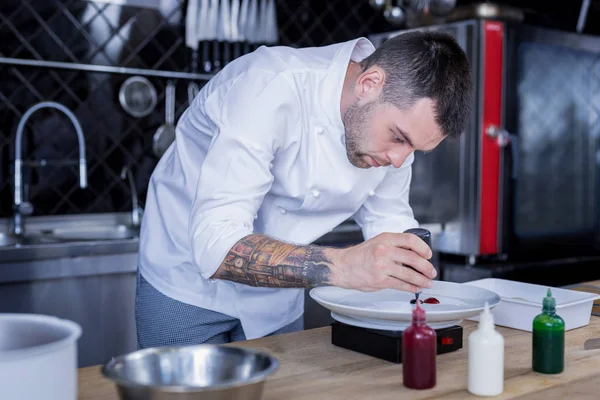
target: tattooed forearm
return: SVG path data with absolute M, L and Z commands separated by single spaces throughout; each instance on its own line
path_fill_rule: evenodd
M 226 256 L 213 278 L 224 279 L 252 286 L 284 288 L 306 288 L 330 284 L 331 261 L 327 253 L 329 249 L 314 245 L 302 246 L 294 245 L 283 242 L 258 234 L 252 234 L 242 239 L 235 244 Z

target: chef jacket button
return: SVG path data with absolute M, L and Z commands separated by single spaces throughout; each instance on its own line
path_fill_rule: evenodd
M 316 129 L 316 133 L 320 135 L 325 133 L 325 129 L 321 127 L 317 127 Z
M 313 197 L 318 198 L 320 196 L 320 192 L 317 190 L 313 190 L 312 193 Z
M 287 210 L 281 207 L 279 207 L 279 210 L 281 214 L 286 214 L 287 212 Z
M 374 196 L 375 194 L 374 190 L 372 190 L 368 192 L 369 196 Z
M 257 219 L 258 217 L 258 216 L 256 213 L 254 216 L 254 219 Z
M 269 163 L 269 169 L 273 168 L 273 163 Z

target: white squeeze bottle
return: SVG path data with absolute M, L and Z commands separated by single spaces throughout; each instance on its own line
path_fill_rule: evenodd
M 474 395 L 483 396 L 495 396 L 503 393 L 504 369 L 504 337 L 495 329 L 493 315 L 490 311 L 488 303 L 486 301 L 483 312 L 480 314 L 479 327 L 469 336 L 468 345 L 468 391 Z

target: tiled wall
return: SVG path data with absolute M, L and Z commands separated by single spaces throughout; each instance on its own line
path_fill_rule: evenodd
M 158 101 L 151 115 L 140 118 L 132 117 L 124 111 L 119 102 L 118 93 L 122 84 L 130 75 L 71 70 L 43 67 L 6 65 L 0 61 L 0 219 L 12 215 L 15 134 L 19 120 L 26 110 L 36 103 L 49 100 L 61 103 L 74 112 L 81 124 L 85 135 L 89 183 L 85 191 L 78 187 L 77 165 L 50 165 L 53 160 L 77 159 L 78 153 L 76 135 L 67 119 L 52 110 L 40 110 L 33 115 L 26 127 L 23 143 L 23 155 L 26 160 L 49 160 L 46 167 L 24 167 L 25 194 L 34 207 L 34 215 L 112 212 L 130 210 L 131 203 L 128 185 L 120 177 L 122 166 L 131 166 L 143 203 L 148 180 L 157 160 L 152 151 L 152 138 L 155 131 L 164 121 L 164 92 L 166 78 L 148 77 L 158 92 Z M 159 4 L 159 8 L 114 5 L 109 3 L 78 0 L 3 0 L 0 5 L 0 57 L 170 71 L 189 71 L 190 56 L 184 40 L 185 0 L 149 2 Z M 322 45 L 392 29 L 378 12 L 374 11 L 366 1 L 340 0 L 319 1 L 295 0 L 279 0 L 277 4 L 279 31 L 279 44 L 298 46 Z M 188 80 L 178 79 L 176 119 L 186 109 Z
M 129 116 L 119 104 L 118 93 L 122 84 L 130 75 L 47 68 L 5 65 L 1 57 L 147 69 L 157 71 L 190 71 L 190 51 L 185 47 L 184 30 L 186 0 L 122 0 L 126 4 L 146 4 L 146 7 L 114 5 L 108 0 L 1 0 L 0 4 L 0 219 L 12 215 L 14 138 L 18 122 L 25 111 L 37 102 L 51 100 L 62 103 L 74 112 L 84 129 L 89 173 L 89 187 L 84 190 L 78 189 L 76 165 L 23 168 L 27 199 L 34 205 L 36 215 L 109 212 L 129 210 L 131 206 L 129 187 L 119 176 L 124 164 L 132 167 L 143 203 L 148 180 L 157 160 L 152 151 L 152 135 L 164 121 L 164 92 L 166 78 L 148 77 L 157 90 L 158 103 L 150 115 L 140 118 Z M 328 44 L 374 33 L 399 29 L 385 22 L 380 12 L 370 8 L 368 0 L 276 0 L 279 29 L 279 44 L 303 47 Z M 77 144 L 74 133 L 64 117 L 55 112 L 43 110 L 36 112 L 26 127 L 23 150 L 26 159 L 66 160 L 77 156 Z M 504 1 L 527 8 L 526 22 L 562 29 L 574 30 L 580 3 L 549 2 L 521 1 Z M 189 81 L 180 78 L 177 82 L 177 117 L 185 110 L 188 100 L 187 89 Z M 584 32 L 597 34 L 599 8 L 592 6 Z M 458 4 L 472 3 L 476 0 L 459 0 Z

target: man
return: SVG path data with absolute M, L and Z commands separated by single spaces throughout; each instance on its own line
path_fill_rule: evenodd
M 402 232 L 417 225 L 408 201 L 414 151 L 430 152 L 447 137 L 456 137 L 465 129 L 470 113 L 472 84 L 468 59 L 452 37 L 445 34 L 409 32 L 385 41 L 377 50 L 364 38 L 320 48 L 263 47 L 229 64 L 205 86 L 178 122 L 176 141 L 163 156 L 151 177 L 141 233 L 136 313 L 139 347 L 207 343 L 221 343 L 302 329 L 303 288 L 330 285 L 367 291 L 389 288 L 413 292 L 430 285 L 437 272 L 429 262 L 431 251 L 419 237 Z M 363 230 L 365 242 L 344 250 L 315 246 L 310 243 L 352 216 Z

